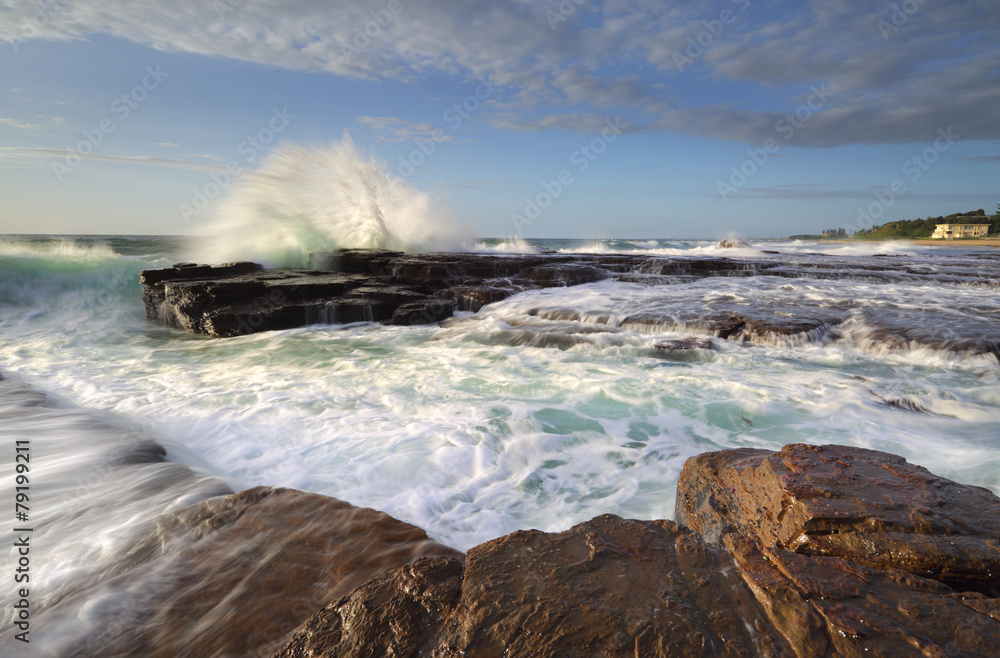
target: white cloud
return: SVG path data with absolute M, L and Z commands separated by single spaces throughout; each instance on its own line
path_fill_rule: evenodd
M 20 130 L 39 130 L 45 127 L 43 124 L 28 123 L 12 119 L 0 118 L 0 125 L 7 125 Z
M 588 2 L 552 30 L 545 12 L 559 5 L 516 0 L 476 3 L 457 0 L 400 0 L 398 14 L 388 12 L 389 1 L 349 0 L 244 0 L 233 5 L 187 0 L 161 4 L 108 0 L 80 0 L 53 4 L 41 21 L 38 0 L 6 0 L 9 18 L 0 26 L 0 39 L 18 43 L 28 38 L 75 39 L 100 32 L 166 51 L 180 51 L 353 77 L 414 82 L 443 74 L 471 80 L 491 73 L 500 87 L 480 118 L 510 129 L 593 129 L 592 115 L 626 114 L 636 129 L 693 133 L 712 138 L 758 143 L 773 135 L 775 122 L 798 103 L 790 96 L 825 82 L 838 96 L 796 136 L 796 144 L 820 147 L 851 143 L 889 143 L 925 140 L 937 128 L 953 124 L 964 139 L 987 139 L 1000 133 L 1000 82 L 995 34 L 1000 33 L 1000 15 L 993 0 L 926 3 L 893 25 L 893 4 L 845 0 L 814 0 L 776 5 L 732 0 L 713 0 L 703 3 L 666 3 L 656 0 Z M 674 57 L 699 39 L 706 44 L 681 72 Z M 718 21 L 727 9 L 737 18 L 718 31 Z M 393 130 L 385 123 L 383 138 L 393 140 Z M 396 136 L 409 129 L 399 124 Z
M 375 132 L 377 141 L 397 142 L 420 138 L 427 139 L 433 139 L 438 142 L 450 142 L 454 139 L 445 133 L 440 127 L 424 123 L 417 123 L 394 117 L 357 116 L 358 121 Z
M 142 155 L 134 156 L 109 155 L 92 153 L 88 154 L 72 151 L 73 156 L 87 160 L 117 163 L 152 165 L 211 172 L 224 169 L 225 165 L 215 165 L 185 160 L 155 157 Z M 8 165 L 24 158 L 43 158 L 61 162 L 70 153 L 65 149 L 38 147 L 0 147 L 0 162 L 6 161 Z

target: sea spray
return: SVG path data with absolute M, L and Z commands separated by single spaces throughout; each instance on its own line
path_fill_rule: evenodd
M 454 251 L 468 244 L 472 231 L 456 221 L 424 193 L 389 172 L 386 163 L 361 155 L 346 130 L 341 139 L 326 147 L 285 144 L 275 148 L 256 170 L 243 175 L 214 209 L 212 219 L 191 246 L 190 253 L 195 261 L 211 263 L 239 260 L 253 260 L 273 266 L 305 266 L 310 252 L 346 248 L 376 248 L 406 251 Z

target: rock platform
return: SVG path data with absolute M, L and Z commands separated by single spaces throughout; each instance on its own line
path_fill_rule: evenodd
M 678 286 L 715 277 L 737 278 L 776 277 L 783 279 L 852 280 L 874 285 L 908 284 L 1000 289 L 1000 257 L 985 255 L 932 264 L 887 256 L 838 257 L 815 254 L 786 255 L 771 253 L 755 258 L 655 256 L 619 254 L 511 254 L 465 253 L 410 254 L 376 250 L 342 250 L 311 255 L 310 269 L 269 269 L 247 262 L 211 266 L 186 263 L 140 273 L 147 319 L 173 328 L 216 337 L 227 337 L 320 324 L 344 324 L 364 321 L 400 325 L 436 324 L 461 311 L 477 312 L 484 306 L 522 292 L 543 288 L 575 286 L 609 279 L 648 286 Z M 991 355 L 1000 361 L 1000 306 L 966 307 L 960 322 L 950 313 L 914 308 L 912 303 L 870 305 L 866 299 L 823 300 L 786 294 L 748 303 L 724 295 L 715 300 L 651 308 L 623 308 L 597 315 L 622 327 L 646 333 L 681 332 L 741 342 L 788 345 L 839 340 L 845 333 L 865 349 L 932 349 L 968 356 Z M 539 308 L 530 313 L 554 321 L 596 320 L 587 309 Z

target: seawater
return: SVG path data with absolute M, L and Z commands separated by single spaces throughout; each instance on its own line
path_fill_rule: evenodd
M 835 281 L 721 277 L 673 286 L 647 286 L 615 281 L 529 292 L 484 308 L 471 319 L 448 327 L 315 326 L 230 339 L 210 339 L 167 329 L 145 321 L 137 273 L 185 258 L 183 243 L 169 237 L 7 238 L 0 242 L 0 371 L 75 404 L 142 425 L 146 433 L 176 447 L 177 458 L 240 488 L 263 484 L 302 488 L 378 509 L 425 528 L 433 538 L 462 549 L 520 528 L 559 530 L 604 512 L 639 518 L 672 518 L 676 480 L 685 459 L 703 451 L 734 447 L 778 448 L 788 442 L 835 443 L 893 451 L 946 477 L 1000 491 L 1000 370 L 993 356 L 972 357 L 921 350 L 873 350 L 858 342 L 751 345 L 718 341 L 720 349 L 688 362 L 660 358 L 653 344 L 682 333 L 644 333 L 615 324 L 613 316 L 651 305 L 688 307 L 714 299 L 782 295 L 789 300 L 868 299 L 871 304 L 995 304 L 995 289 Z M 646 240 L 617 244 L 533 240 L 532 249 L 721 253 L 710 242 Z M 577 309 L 584 319 L 569 323 L 539 319 L 538 308 Z M 915 248 L 912 258 L 947 261 L 952 251 Z M 914 413 L 884 405 L 889 399 L 913 400 L 929 413 Z M 109 512 L 108 531 L 127 524 Z M 495 241 L 478 244 L 479 249 L 506 249 Z M 752 243 L 746 250 L 773 248 L 774 244 Z
M 645 519 L 673 517 L 677 477 L 686 459 L 701 452 L 734 447 L 778 448 L 791 442 L 852 444 L 897 453 L 946 477 L 1000 491 L 1000 370 L 996 357 L 907 348 L 883 349 L 865 343 L 863 322 L 833 341 L 821 337 L 763 345 L 716 340 L 718 349 L 686 359 L 665 359 L 654 344 L 693 333 L 677 327 L 647 333 L 622 321 L 637 310 L 694 309 L 717 301 L 811 303 L 865 300 L 869 308 L 903 309 L 921 322 L 969 322 L 969 309 L 1000 317 L 995 287 L 808 279 L 718 277 L 662 287 L 615 281 L 525 292 L 441 326 L 319 325 L 228 339 L 188 335 L 146 321 L 138 273 L 191 257 L 187 240 L 152 236 L 0 236 L 0 404 L 0 496 L 14 492 L 14 440 L 31 440 L 32 605 L 38 610 L 75 592 L 88 592 L 38 635 L 49 655 L 65 655 L 83 639 L 130 623 L 120 590 L 101 584 L 154 516 L 218 495 L 258 485 L 294 487 L 381 510 L 426 529 L 431 537 L 461 550 L 521 528 L 558 531 L 602 513 Z M 478 251 L 633 252 L 654 255 L 735 255 L 707 241 L 629 240 L 483 240 L 468 246 Z M 942 268 L 964 250 L 907 245 L 823 245 L 751 242 L 735 251 L 750 260 L 768 250 L 835 253 L 839 257 L 870 258 L 874 250 L 904 255 L 908 264 Z M 922 414 L 885 404 L 905 399 L 926 410 Z M 18 555 L 9 547 L 0 568 L 11 574 Z M 125 601 L 142 601 L 143 592 L 133 590 Z M 10 628 L 10 604 L 0 622 Z
M 641 519 L 672 518 L 677 477 L 687 457 L 706 451 L 737 447 L 777 449 L 790 442 L 846 444 L 891 451 L 948 478 L 1000 491 L 1000 367 L 995 357 L 901 345 L 890 348 L 868 340 L 870 319 L 883 311 L 923 326 L 994 332 L 1000 313 L 995 282 L 978 285 L 834 278 L 720 277 L 665 286 L 613 281 L 522 293 L 440 326 L 319 325 L 228 339 L 188 335 L 146 321 L 138 273 L 188 259 L 213 263 L 250 258 L 273 265 L 304 265 L 310 251 L 344 247 L 497 252 L 644 254 L 651 257 L 732 256 L 752 262 L 768 251 L 870 261 L 888 253 L 887 268 L 910 266 L 939 271 L 974 248 L 917 247 L 907 243 L 778 243 L 750 240 L 727 250 L 710 241 L 657 239 L 557 240 L 475 239 L 432 198 L 388 174 L 383 164 L 360 153 L 347 135 L 328 147 L 281 145 L 254 171 L 240 176 L 195 239 L 164 236 L 0 236 L 0 496 L 13 503 L 15 441 L 30 441 L 31 598 L 35 615 L 60 600 L 32 648 L 39 655 L 66 655 L 138 623 L 135 613 L 155 603 L 156 583 L 121 585 L 111 577 L 154 517 L 220 494 L 260 485 L 293 487 L 381 510 L 426 529 L 430 537 L 461 550 L 518 529 L 561 530 L 605 512 Z M 683 322 L 642 327 L 626 321 L 634 312 L 696 314 L 721 302 L 751 306 L 845 304 L 863 308 L 838 331 L 752 344 L 716 340 L 717 350 L 668 359 L 655 343 L 705 331 Z M 0 589 L 0 655 L 24 655 L 9 641 L 15 589 Z M 19 557 L 11 539 L 0 572 L 11 575 Z M 980 250 L 987 270 L 995 250 Z

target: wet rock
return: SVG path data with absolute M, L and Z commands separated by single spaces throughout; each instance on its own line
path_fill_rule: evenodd
M 301 628 L 276 657 L 397 655 L 474 656 L 748 656 L 793 656 L 787 643 L 772 629 L 749 589 L 742 582 L 725 550 L 710 547 L 671 521 L 628 521 L 607 514 L 560 533 L 520 531 L 469 550 L 464 574 L 458 561 L 426 560 L 379 578 L 324 609 Z
M 456 301 L 437 298 L 429 300 L 402 304 L 395 309 L 392 318 L 392 324 L 403 325 L 414 325 L 433 324 L 452 317 L 457 305 Z
M 450 316 L 439 300 L 454 300 L 455 310 L 476 312 L 486 305 L 524 291 L 560 286 L 575 286 L 613 278 L 622 282 L 675 286 L 715 277 L 778 277 L 798 279 L 853 279 L 873 283 L 929 283 L 999 288 L 995 262 L 977 257 L 933 267 L 905 260 L 777 254 L 764 258 L 657 257 L 605 254 L 406 254 L 394 251 L 353 249 L 309 255 L 313 270 L 264 270 L 254 263 L 231 263 L 216 267 L 179 262 L 175 267 L 141 272 L 147 319 L 185 331 L 223 337 L 323 323 L 369 321 L 402 324 L 433 322 Z M 963 323 L 905 306 L 868 308 L 863 300 L 838 302 L 836 308 L 797 299 L 776 298 L 763 304 L 737 303 L 738 295 L 695 304 L 649 309 L 616 309 L 615 317 L 624 317 L 619 326 L 647 332 L 686 331 L 759 344 L 786 346 L 841 340 L 872 350 L 927 348 L 964 355 L 982 355 L 1000 359 L 997 309 L 962 309 Z
M 654 344 L 655 356 L 674 361 L 701 361 L 710 359 L 710 353 L 718 349 L 712 338 L 691 336 L 685 338 L 660 341 Z
M 485 284 L 476 286 L 456 286 L 446 289 L 439 293 L 439 297 L 456 300 L 457 310 L 477 312 L 484 306 L 494 302 L 501 301 L 515 294 L 521 290 L 510 285 L 502 286 Z
M 153 285 L 165 280 L 206 279 L 219 279 L 246 273 L 260 271 L 264 269 L 262 265 L 248 262 L 236 262 L 213 267 L 206 265 L 197 265 L 193 263 L 179 263 L 170 268 L 166 268 L 154 270 L 145 270 L 140 273 L 140 282 L 145 285 Z
M 461 594 L 463 566 L 459 560 L 452 558 L 422 558 L 410 565 L 381 575 L 315 614 L 297 630 L 291 640 L 275 654 L 274 658 L 298 658 L 330 656 L 366 658 L 372 656 L 429 656 L 435 648 L 446 618 L 454 609 Z
M 708 542 L 718 542 L 726 532 L 747 535 L 766 548 L 776 548 L 805 555 L 838 557 L 875 569 L 897 569 L 935 580 L 961 591 L 975 591 L 991 596 L 1000 596 L 1000 499 L 984 488 L 963 485 L 941 478 L 894 455 L 854 447 L 787 445 L 778 453 L 747 448 L 703 454 L 686 462 L 679 480 L 676 519 L 700 533 Z
M 611 277 L 610 272 L 604 269 L 584 264 L 554 264 L 531 267 L 524 270 L 514 279 L 514 283 L 528 286 L 543 287 L 571 286 L 599 281 Z
M 938 582 L 895 569 L 872 569 L 841 558 L 803 555 L 773 547 L 761 548 L 752 538 L 730 534 L 723 537 L 724 543 L 734 557 L 738 570 L 757 598 L 772 624 L 788 640 L 797 656 L 915 656 L 995 656 L 1000 648 L 1000 600 L 973 593 L 959 593 Z
M 716 349 L 714 342 L 710 338 L 704 337 L 685 337 L 687 338 L 659 341 L 654 346 L 655 349 L 667 352 L 677 351 L 698 350 L 712 350 Z
M 770 345 L 792 345 L 808 343 L 819 339 L 831 329 L 845 321 L 848 316 L 847 312 L 820 308 L 805 304 L 796 308 L 783 304 L 770 309 L 731 304 L 719 303 L 709 312 L 699 312 L 681 308 L 660 312 L 650 312 L 631 315 L 623 320 L 621 326 L 645 333 L 669 331 L 706 333 L 728 340 Z
M 916 413 L 930 413 L 927 408 L 912 400 L 905 398 L 883 398 L 876 394 L 883 406 L 893 409 Z
M 358 508 L 332 498 L 286 489 L 260 487 L 232 495 L 215 498 L 155 519 L 144 539 L 118 560 L 120 574 L 101 583 L 99 592 L 85 591 L 82 596 L 119 607 L 121 612 L 105 611 L 106 619 L 120 619 L 113 629 L 100 628 L 79 647 L 88 656 L 268 656 L 287 641 L 292 631 L 319 609 L 379 575 L 431 555 L 461 559 L 461 554 L 429 540 L 422 530 L 373 510 Z M 60 605 L 38 616 L 39 625 L 58 618 Z M 68 610 L 76 610 L 73 599 L 64 602 Z
M 917 347 L 925 347 L 943 352 L 971 355 L 993 355 L 1000 361 L 1000 334 L 997 319 L 984 315 L 978 318 L 965 317 L 961 323 L 943 322 L 938 319 L 929 319 L 919 310 L 901 310 L 891 314 L 868 312 L 862 313 L 863 327 L 858 332 L 857 340 L 862 343 L 869 342 L 873 347 L 892 350 L 907 350 Z

